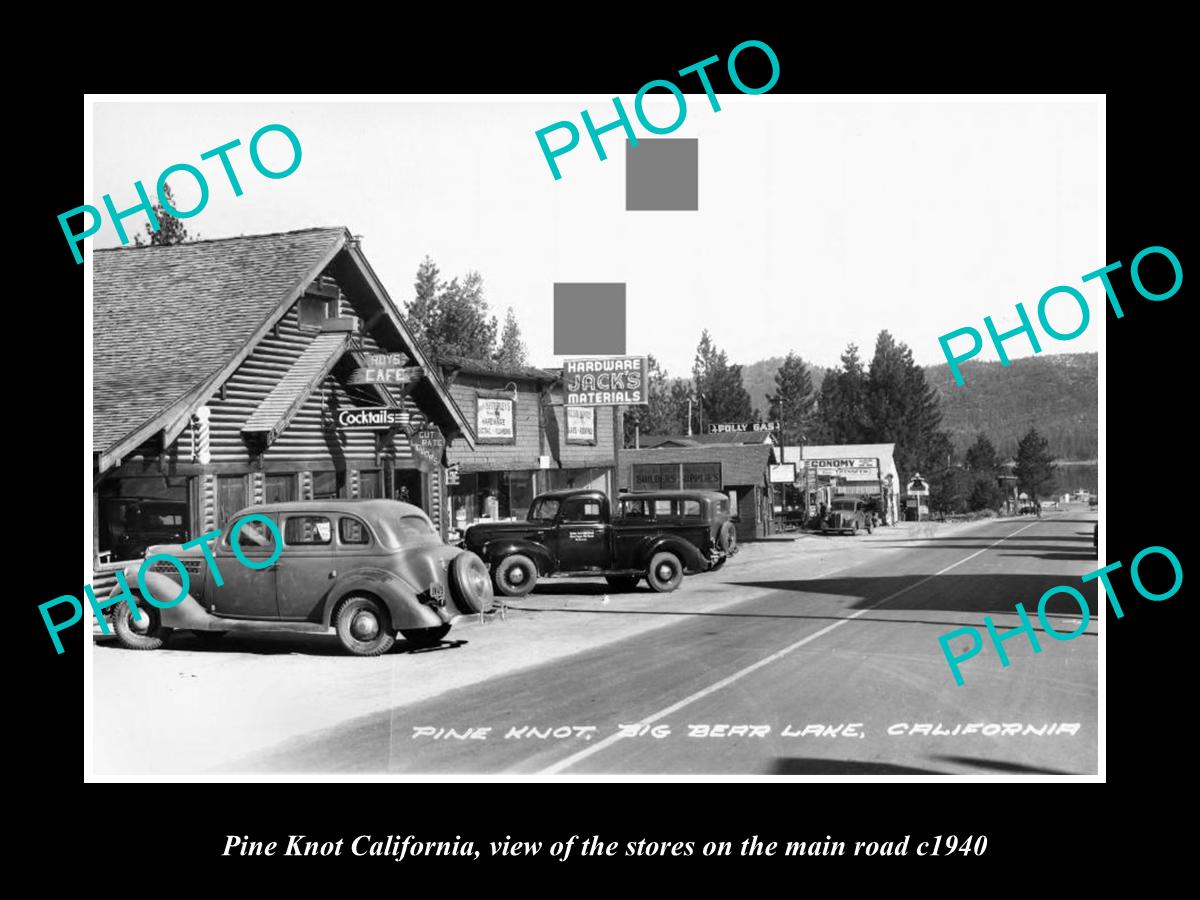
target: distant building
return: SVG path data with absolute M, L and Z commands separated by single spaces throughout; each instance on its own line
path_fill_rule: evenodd
M 806 502 L 812 506 L 830 502 L 833 496 L 848 494 L 879 498 L 887 512 L 888 522 L 896 521 L 899 508 L 899 497 L 906 487 L 901 481 L 893 459 L 895 443 L 824 445 L 805 445 L 779 448 L 780 461 L 797 465 L 797 483 L 806 494 Z
M 772 457 L 773 444 L 770 439 L 761 440 L 763 433 L 758 431 L 755 443 L 741 443 L 736 436 L 743 432 L 727 432 L 722 434 L 666 437 L 654 446 L 620 450 L 618 456 L 619 483 L 622 491 L 637 491 L 671 489 L 700 489 L 724 492 L 729 495 L 739 540 L 749 540 L 769 534 L 771 527 L 768 473 Z

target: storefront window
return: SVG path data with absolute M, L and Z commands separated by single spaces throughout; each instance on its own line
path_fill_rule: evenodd
M 297 499 L 296 478 L 295 474 L 266 474 L 264 482 L 264 492 L 265 502 L 272 503 L 292 501 Z
M 313 494 L 313 499 L 331 499 L 343 496 L 342 492 L 345 486 L 346 474 L 344 470 L 338 471 L 327 470 L 312 472 Z
M 102 480 L 97 490 L 98 548 L 101 557 L 116 560 L 139 559 L 150 544 L 187 542 L 191 537 L 191 512 L 189 500 L 189 478 L 158 476 L 154 477 L 109 478 Z
M 534 493 L 533 473 L 529 471 L 463 473 L 458 484 L 450 487 L 451 510 L 455 528 L 461 529 L 482 518 L 494 519 L 525 518 L 533 501 Z
M 528 471 L 517 471 L 508 473 L 509 493 L 509 508 L 511 516 L 518 519 L 525 519 L 534 497 L 533 473 Z
M 378 470 L 360 470 L 359 475 L 359 497 L 366 499 L 380 498 L 383 497 L 383 491 L 382 472 Z
M 232 476 L 217 476 L 217 523 L 222 529 L 237 512 L 246 507 L 246 478 L 240 474 Z

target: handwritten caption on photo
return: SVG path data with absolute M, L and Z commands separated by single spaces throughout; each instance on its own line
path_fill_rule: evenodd
M 648 724 L 618 724 L 615 737 L 663 740 L 674 735 L 689 738 L 766 738 L 773 734 L 785 738 L 865 739 L 867 735 L 862 722 L 834 723 L 786 724 L 778 730 L 771 724 L 688 723 L 681 728 L 668 723 Z M 560 741 L 576 738 L 588 742 L 599 736 L 599 727 L 592 725 L 570 725 L 548 726 L 521 725 L 497 728 L 492 726 L 445 727 L 427 726 L 412 726 L 412 740 L 457 742 L 497 740 L 512 741 Z M 1036 736 L 1075 736 L 1079 731 L 1082 723 L 1060 723 L 982 722 L 956 723 L 951 727 L 942 722 L 913 723 L 901 722 L 887 726 L 886 734 L 891 737 L 914 736 L 952 737 L 978 735 L 987 737 Z

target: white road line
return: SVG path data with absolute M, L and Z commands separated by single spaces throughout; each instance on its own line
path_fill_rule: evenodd
M 726 687 L 851 621 L 979 556 L 1008 539 L 1040 523 L 1035 521 L 929 576 L 887 596 L 872 605 L 861 609 L 705 688 L 638 722 L 638 726 L 649 725 L 686 707 L 693 703 Z M 625 738 L 624 734 L 618 732 L 565 758 L 538 773 L 542 775 L 557 774 Z

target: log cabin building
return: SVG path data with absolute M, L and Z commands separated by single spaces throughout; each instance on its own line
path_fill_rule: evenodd
M 155 247 L 94 251 L 93 390 L 93 545 L 97 582 L 121 560 L 140 558 L 148 544 L 184 541 L 223 526 L 240 509 L 255 503 L 328 497 L 404 499 L 424 508 L 445 535 L 447 528 L 444 447 L 450 441 L 474 447 L 473 427 L 454 401 L 436 364 L 427 359 L 353 236 L 344 228 L 320 228 Z M 406 384 L 371 381 L 363 368 L 390 362 L 408 372 Z M 386 410 L 387 429 L 371 428 L 362 409 Z

